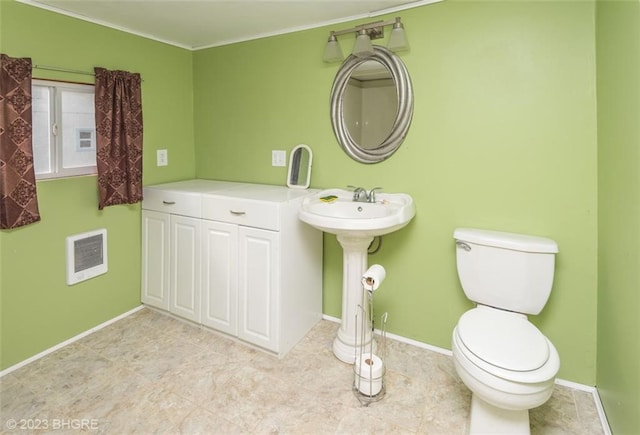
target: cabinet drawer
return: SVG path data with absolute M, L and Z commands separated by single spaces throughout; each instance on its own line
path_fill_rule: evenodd
M 279 208 L 278 203 L 217 196 L 204 195 L 202 204 L 203 208 L 203 218 L 218 221 L 265 229 L 278 231 L 280 229 Z
M 144 188 L 143 193 L 142 209 L 151 210 L 192 217 L 202 217 L 202 197 L 200 193 L 196 193 Z

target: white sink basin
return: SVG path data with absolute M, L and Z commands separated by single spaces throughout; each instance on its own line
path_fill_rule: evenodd
M 304 222 L 326 232 L 338 235 L 345 235 L 355 237 L 374 237 L 390 233 L 404 227 L 415 215 L 415 206 L 412 198 L 409 194 L 395 193 L 377 193 L 375 203 L 353 201 L 353 192 L 341 189 L 329 189 L 320 192 L 304 200 L 298 217 Z

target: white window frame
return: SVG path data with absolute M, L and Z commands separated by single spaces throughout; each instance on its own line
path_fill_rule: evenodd
M 42 173 L 35 173 L 36 180 L 43 180 L 78 176 L 93 175 L 97 175 L 97 166 L 95 165 L 66 168 L 62 167 L 63 152 L 62 133 L 63 129 L 62 120 L 62 91 L 70 91 L 94 95 L 95 89 L 95 85 L 54 81 L 37 79 L 32 79 L 32 87 L 45 87 L 50 89 L 49 113 L 51 114 L 48 134 L 49 140 L 49 164 L 52 172 Z M 95 140 L 96 133 L 94 124 L 93 129 L 92 147 L 81 152 L 87 152 L 96 153 Z M 34 158 L 37 158 L 36 154 L 40 148 L 35 146 L 35 141 L 41 136 L 35 133 L 36 125 L 34 124 L 34 130 L 33 134 L 34 142 Z

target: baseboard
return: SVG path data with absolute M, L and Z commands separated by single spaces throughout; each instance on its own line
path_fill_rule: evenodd
M 600 396 L 597 387 L 593 386 L 590 386 L 561 379 L 556 379 L 556 384 L 573 389 L 589 393 L 593 396 L 594 401 L 602 427 L 604 435 L 612 435 Z
M 603 429 L 604 435 L 612 435 L 612 434 L 601 399 L 599 395 L 598 388 L 594 387 L 593 395 L 596 406 L 601 423 Z
M 562 386 L 573 389 L 589 393 L 594 393 L 592 392 L 596 391 L 596 387 L 578 383 L 571 381 L 560 379 L 556 379 L 555 383 Z
M 100 324 L 69 339 L 62 342 L 35 355 L 12 366 L 0 371 L 0 378 L 26 365 L 39 359 L 83 338 L 88 335 L 129 316 L 134 313 L 144 308 L 144 305 L 140 305 L 133 309 Z
M 561 379 L 556 379 L 555 384 L 585 392 L 591 393 L 593 397 L 598 413 L 601 424 L 605 435 L 612 435 L 605 412 L 596 387 Z M 387 332 L 386 336 L 391 339 L 397 341 L 442 354 L 450 356 L 452 355 L 451 350 L 432 345 L 398 335 L 392 334 Z M 337 323 L 341 323 L 340 319 L 327 315 L 323 315 L 323 319 L 329 321 Z M 379 335 L 382 331 L 376 330 L 374 332 Z

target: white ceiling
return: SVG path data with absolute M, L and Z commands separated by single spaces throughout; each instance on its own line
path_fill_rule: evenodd
M 327 25 L 337 25 L 348 20 L 373 17 L 441 0 L 237 0 L 17 0 L 22 3 L 85 20 L 188 49 L 200 49 Z

